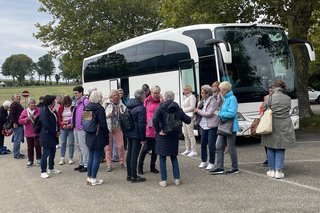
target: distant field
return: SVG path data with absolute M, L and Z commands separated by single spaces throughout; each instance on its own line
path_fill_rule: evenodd
M 37 86 L 9 88 L 0 88 L 0 102 L 1 106 L 2 104 L 5 100 L 11 100 L 11 96 L 16 93 L 20 94 L 25 90 L 29 91 L 30 96 L 28 97 L 36 99 L 37 103 L 40 96 L 49 95 L 72 95 L 72 90 L 75 85 L 52 85 L 50 86 Z M 21 102 L 24 107 L 24 98 L 21 96 L 22 97 Z

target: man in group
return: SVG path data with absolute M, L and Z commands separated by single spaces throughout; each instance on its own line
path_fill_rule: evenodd
M 73 112 L 72 120 L 72 124 L 74 128 L 74 134 L 75 144 L 77 148 L 79 155 L 79 166 L 73 169 L 76 171 L 83 172 L 87 172 L 88 154 L 88 149 L 86 145 L 85 136 L 85 132 L 83 129 L 81 121 L 82 121 L 82 113 L 85 107 L 89 102 L 89 101 L 85 95 L 84 97 L 84 88 L 81 86 L 77 86 L 73 88 L 73 93 L 76 101 L 75 108 Z
M 148 84 L 143 84 L 142 86 L 142 90 L 146 93 L 145 94 L 146 99 L 150 94 L 150 88 Z
M 18 123 L 18 120 L 20 115 L 24 109 L 22 105 L 20 103 L 21 98 L 19 94 L 14 94 L 13 97 L 13 102 L 10 106 L 9 118 L 11 121 L 13 125 L 13 155 L 15 159 L 20 159 L 24 158 L 24 155 L 20 153 L 20 145 L 24 138 L 24 131 L 23 126 Z

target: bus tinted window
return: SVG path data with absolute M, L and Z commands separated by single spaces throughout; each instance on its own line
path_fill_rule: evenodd
M 211 30 L 207 29 L 198 29 L 196 30 L 191 30 L 183 32 L 183 35 L 189 36 L 190 37 L 195 41 L 197 48 L 199 56 L 199 57 L 213 54 L 214 52 L 212 46 L 209 46 L 205 44 L 205 40 L 210 39 L 212 39 L 212 34 Z

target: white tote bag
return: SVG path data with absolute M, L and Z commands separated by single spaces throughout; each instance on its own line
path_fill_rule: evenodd
M 263 115 L 260 119 L 260 121 L 257 127 L 256 132 L 257 134 L 262 135 L 270 134 L 272 131 L 272 111 L 270 108 L 266 110 Z

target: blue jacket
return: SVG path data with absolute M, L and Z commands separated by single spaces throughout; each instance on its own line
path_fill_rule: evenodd
M 56 114 L 56 118 L 53 114 L 49 109 L 47 106 L 46 106 L 42 108 L 40 114 L 40 120 L 42 124 L 42 127 L 40 132 L 40 136 L 39 141 L 40 139 L 40 144 L 42 147 L 49 148 L 55 147 L 58 143 L 58 141 L 57 132 L 60 131 L 57 119 L 57 115 Z
M 170 101 L 164 101 L 156 111 L 153 118 L 153 122 L 155 129 L 157 133 L 156 137 L 155 150 L 156 153 L 162 156 L 177 156 L 178 154 L 179 142 L 179 136 L 180 132 L 174 132 L 171 134 L 165 135 L 163 136 L 158 133 L 162 130 L 163 130 L 163 126 L 165 125 L 165 115 L 169 112 L 173 112 L 178 113 L 181 121 L 187 124 L 191 124 L 191 118 L 184 113 L 183 111 L 176 102 Z
M 218 115 L 220 119 L 224 121 L 230 119 L 234 118 L 233 125 L 233 132 L 241 131 L 240 130 L 238 123 L 238 118 L 237 114 L 238 106 L 237 100 L 232 91 L 230 91 L 224 96 L 224 100 L 219 113 Z
M 141 141 L 145 141 L 146 139 L 146 109 L 143 105 L 143 102 L 142 102 L 137 99 L 133 98 L 129 100 L 127 104 L 127 107 L 132 116 L 132 118 L 134 122 L 134 129 L 125 133 L 127 137 L 131 139 L 135 139 Z
M 100 125 L 99 126 L 98 134 L 96 136 L 96 132 L 91 133 L 87 132 L 86 133 L 86 144 L 89 150 L 95 149 L 94 150 L 102 149 L 107 145 L 109 144 L 109 131 L 107 127 L 105 110 L 104 109 L 100 104 L 96 103 L 90 103 L 85 107 L 88 109 L 92 111 L 96 117 L 96 123 Z

